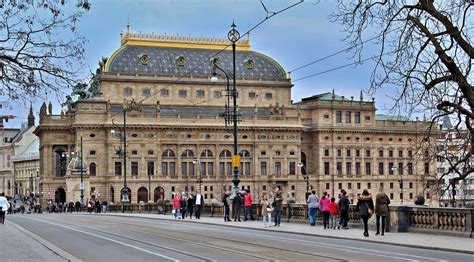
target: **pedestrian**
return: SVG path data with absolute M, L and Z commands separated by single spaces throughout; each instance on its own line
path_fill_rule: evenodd
M 107 211 L 107 206 L 108 204 L 106 200 L 105 200 L 101 202 L 102 206 L 102 213 L 106 213 Z
M 187 201 L 187 215 L 189 215 L 189 218 L 192 219 L 193 212 L 194 208 L 194 203 L 193 194 L 191 194 L 193 193 L 189 194 Z
M 329 209 L 330 200 L 328 196 L 327 197 L 327 192 L 324 192 L 322 197 L 321 198 L 319 203 L 320 205 L 319 207 L 322 213 L 323 219 L 323 223 L 324 229 L 330 228 L 329 227 L 329 218 L 330 214 Z
M 364 231 L 363 235 L 366 237 L 370 236 L 369 235 L 368 230 L 368 220 L 373 213 L 374 211 L 374 206 L 373 202 L 372 197 L 368 192 L 366 189 L 364 189 L 362 195 L 359 197 L 356 208 L 356 212 L 358 212 L 363 222 L 364 226 Z
M 80 212 L 81 210 L 81 202 L 80 201 L 76 201 L 75 204 L 75 206 L 76 212 Z
M 87 207 L 88 211 L 90 214 L 92 213 L 94 204 L 95 204 L 92 199 L 88 199 L 87 203 Z
M 270 201 L 268 198 L 266 193 L 263 193 L 262 199 L 261 202 L 261 206 L 262 210 L 261 211 L 265 228 L 271 226 L 271 215 L 273 211 Z
M 341 193 L 342 196 L 341 197 L 339 200 L 338 204 L 340 215 L 340 220 L 339 224 L 338 229 L 341 227 L 346 230 L 348 229 L 349 209 L 350 202 L 346 195 L 348 193 L 344 190 L 342 190 Z
M 234 210 L 234 222 L 238 221 L 241 222 L 240 215 L 241 209 L 243 202 L 243 198 L 242 200 L 241 194 L 239 191 L 234 198 L 233 200 Z
M 335 199 L 333 196 L 331 199 L 331 203 L 329 204 L 330 218 L 330 228 L 333 228 L 335 231 L 336 227 L 337 217 L 339 213 L 339 208 L 337 203 L 336 205 Z
M 230 211 L 229 204 L 229 199 L 230 195 L 229 192 L 225 191 L 223 196 L 222 199 L 223 204 L 224 208 L 224 220 L 225 222 L 229 222 L 230 220 L 229 215 Z
M 72 213 L 74 209 L 74 202 L 70 201 L 68 205 L 68 209 L 69 213 Z
M 195 215 L 196 219 L 200 219 L 201 214 L 202 210 L 202 208 L 204 205 L 204 200 L 203 196 L 200 192 L 196 194 L 194 198 L 195 211 Z
M 179 193 L 176 193 L 173 198 L 173 207 L 174 215 L 175 219 L 177 219 L 179 215 L 180 211 L 180 198 Z
M 186 209 L 187 203 L 187 199 L 185 193 L 186 192 L 182 192 L 182 195 L 180 200 L 180 204 L 181 218 L 183 220 L 185 219 L 186 213 L 187 207 Z
M 245 190 L 244 203 L 244 221 L 247 221 L 249 215 L 251 220 L 255 220 L 252 213 L 252 208 L 251 210 L 253 200 L 251 196 L 249 188 Z
M 95 210 L 97 214 L 101 212 L 101 202 L 98 198 L 96 201 L 95 199 Z
M 317 217 L 317 211 L 319 207 L 319 203 L 320 199 L 319 198 L 316 194 L 316 190 L 312 190 L 311 195 L 309 195 L 307 200 L 308 206 L 308 214 L 311 226 L 315 226 L 316 225 Z
M 5 193 L 2 192 L 0 195 L 0 223 L 3 224 L 4 224 L 5 218 L 5 212 L 7 212 L 10 206 L 10 205 L 6 197 L 5 198 Z
M 390 200 L 388 196 L 383 192 L 383 187 L 379 187 L 379 192 L 376 197 L 375 205 L 376 223 L 376 229 L 377 227 L 376 235 L 380 234 L 379 226 L 381 221 L 381 234 L 383 237 L 385 230 L 385 224 L 386 218 L 388 214 L 388 205 L 390 204 Z
M 277 189 L 274 200 L 272 205 L 275 211 L 275 225 L 273 226 L 278 226 L 279 228 L 281 221 L 281 216 L 283 203 L 283 199 L 282 192 L 278 189 Z

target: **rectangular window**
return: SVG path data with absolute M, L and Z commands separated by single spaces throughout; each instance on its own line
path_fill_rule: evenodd
M 367 157 L 371 157 L 371 151 L 370 150 L 366 150 L 366 152 L 365 156 Z
M 231 162 L 226 162 L 226 175 L 228 176 L 232 175 L 232 169 Z
M 220 175 L 224 175 L 226 174 L 225 171 L 225 162 L 220 162 L 219 165 L 219 173 Z
M 371 183 L 367 183 L 367 189 L 371 189 Z
M 412 189 L 413 189 L 413 182 L 410 182 L 409 184 L 409 188 Z
M 266 93 L 265 96 L 266 99 L 271 100 L 273 98 L 272 93 Z
M 356 152 L 356 157 L 360 157 L 360 150 L 358 149 L 354 152 Z
M 361 188 L 361 183 L 357 183 L 357 189 L 360 190 Z
M 389 150 L 389 157 L 392 158 L 393 156 L 393 150 Z
M 408 151 L 408 156 L 410 159 L 413 155 L 413 152 L 411 151 L 412 150 Z
M 186 177 L 188 172 L 187 171 L 187 164 L 186 162 L 182 162 L 181 165 L 181 173 L 182 177 Z
M 207 165 L 207 175 L 212 176 L 214 176 L 214 163 L 212 162 L 208 162 Z
M 366 162 L 365 165 L 365 171 L 366 175 L 371 175 L 371 164 L 370 162 Z M 383 171 L 383 168 L 382 169 Z
M 345 123 L 351 123 L 351 115 L 352 115 L 350 111 L 346 111 L 345 114 Z
M 122 162 L 115 162 L 115 175 L 117 176 L 121 176 L 122 174 Z
M 389 185 L 391 190 L 392 188 L 393 190 L 394 186 L 393 181 L 392 183 L 391 181 Z
M 429 164 L 430 163 L 424 163 L 424 174 L 427 175 L 428 175 L 430 171 Z
M 413 199 L 413 193 L 409 193 L 409 198 L 412 199 Z
M 352 167 L 352 163 L 350 162 L 346 162 L 346 175 L 348 176 L 352 175 L 351 171 Z
M 281 162 L 275 162 L 275 175 L 280 176 L 281 176 L 282 172 L 281 166 Z
M 401 150 L 398 151 L 398 156 L 399 158 L 403 158 L 403 151 Z
M 407 169 L 408 175 L 413 175 L 413 164 L 412 163 L 408 163 L 407 165 Z
M 132 95 L 132 88 L 128 87 L 126 88 L 124 88 L 123 92 L 124 90 L 124 95 L 128 96 Z
M 326 183 L 326 190 L 329 190 L 330 188 L 330 184 L 328 183 Z
M 388 164 L 388 171 L 389 175 L 393 175 L 394 173 L 394 172 L 393 168 L 394 164 L 390 162 Z
M 260 166 L 261 171 L 261 175 L 262 175 L 266 176 L 267 174 L 267 162 L 261 162 L 261 168 Z
M 352 188 L 352 183 L 349 182 L 348 185 L 348 189 L 351 190 Z
M 354 114 L 355 118 L 354 122 L 355 120 L 355 124 L 360 124 L 361 123 L 360 119 L 361 113 L 359 112 L 355 112 L 355 116 Z
M 392 201 L 394 197 L 393 193 L 390 193 L 390 198 Z
M 295 175 L 296 173 L 296 162 L 290 162 L 289 165 L 289 174 L 291 175 Z
M 342 188 L 342 183 L 338 183 L 338 189 L 341 190 Z
M 160 96 L 165 96 L 165 97 L 169 96 L 169 90 L 167 89 L 161 89 L 160 94 L 162 95 Z
M 379 188 L 383 188 L 382 189 L 384 188 L 384 184 L 385 183 L 381 182 L 380 181 Z
M 169 175 L 173 177 L 176 175 L 175 172 L 175 162 L 169 162 Z
M 138 176 L 138 162 L 132 161 L 131 164 L 131 175 L 134 176 Z
M 250 92 L 249 91 L 248 96 L 250 99 L 255 99 L 256 97 L 256 93 L 254 92 Z
M 360 162 L 356 162 L 356 167 L 355 165 L 356 171 L 355 169 L 356 175 L 361 175 L 361 164 Z
M 162 162 L 162 175 L 164 176 L 168 175 L 168 163 L 166 162 Z
M 147 162 L 147 175 L 150 176 L 154 175 L 154 167 L 155 163 L 151 161 Z
M 342 162 L 337 162 L 337 175 L 342 175 Z
M 384 153 L 383 155 L 383 150 L 379 150 L 379 157 L 383 157 Z
M 329 175 L 330 173 L 330 163 L 328 162 L 324 162 L 324 173 L 325 175 Z
M 329 149 L 324 149 L 324 156 L 328 157 L 329 155 L 330 157 L 329 153 Z
M 403 163 L 398 163 L 398 169 L 399 175 L 403 175 Z
M 222 96 L 222 92 L 220 91 L 214 91 L 214 98 L 221 98 Z
M 197 90 L 196 92 L 196 96 L 199 97 L 204 97 L 205 95 L 205 91 L 203 90 Z
M 250 176 L 250 162 L 246 162 L 244 163 L 245 169 L 245 174 L 246 176 Z
M 342 123 L 342 111 L 336 111 L 336 123 Z
M 146 88 L 142 90 L 142 95 L 145 96 L 150 96 L 151 92 L 150 89 Z
M 337 156 L 340 157 L 342 156 L 342 150 L 341 149 L 337 149 Z
M 379 175 L 384 175 L 384 163 L 379 163 L 379 172 L 378 170 Z
M 346 151 L 346 156 L 349 157 L 351 156 L 351 151 L 352 150 L 348 149 Z
M 187 95 L 187 91 L 182 89 L 183 90 L 179 90 L 179 94 L 178 92 L 179 97 L 186 97 Z

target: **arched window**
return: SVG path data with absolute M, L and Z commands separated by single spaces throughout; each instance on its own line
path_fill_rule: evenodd
M 55 151 L 55 160 L 54 158 L 55 164 L 55 176 L 57 177 L 61 177 L 65 176 L 67 167 L 67 156 L 66 152 L 62 149 L 59 149 Z
M 206 149 L 201 152 L 200 167 L 200 171 L 203 176 L 213 176 L 214 174 L 214 163 L 213 154 L 211 150 Z
M 222 175 L 226 175 L 230 176 L 232 173 L 232 165 L 231 161 L 232 153 L 228 150 L 227 149 L 222 151 L 221 152 L 219 155 L 219 174 Z
M 154 189 L 154 202 L 157 202 L 159 200 L 163 200 L 164 198 L 164 189 L 162 187 L 158 187 Z
M 164 151 L 162 155 L 163 158 L 166 158 L 175 157 L 175 154 L 172 150 L 168 149 Z
M 194 152 L 191 150 L 187 149 L 181 153 L 181 173 L 182 177 L 193 176 L 194 176 L 194 163 L 193 165 Z
M 301 152 L 301 162 L 302 164 L 301 169 L 301 173 L 304 175 L 308 174 L 307 173 L 307 169 L 306 162 L 307 164 L 306 155 L 304 152 Z
M 112 187 L 110 188 L 111 202 L 114 203 L 115 202 L 114 189 L 114 187 Z
M 182 158 L 193 158 L 194 156 L 194 154 L 192 150 L 186 149 L 188 150 L 183 151 L 181 155 Z
M 251 164 L 251 160 L 249 151 L 245 150 L 242 150 L 239 154 L 241 158 L 239 172 L 240 175 L 250 176 Z
M 211 151 L 207 149 L 205 151 L 204 149 L 201 153 L 201 158 L 208 158 L 213 157 L 213 155 L 212 151 Z
M 137 203 L 141 203 L 139 202 L 142 201 L 145 203 L 148 203 L 148 192 L 147 188 L 144 187 L 140 187 L 137 192 Z
M 162 175 L 165 176 L 169 176 L 174 177 L 175 175 L 175 167 L 176 163 L 175 154 L 172 150 L 168 149 L 166 149 L 162 154 Z
M 95 163 L 91 163 L 89 167 L 90 176 L 96 176 L 96 165 Z

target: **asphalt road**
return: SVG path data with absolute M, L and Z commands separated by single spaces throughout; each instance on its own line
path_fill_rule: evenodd
M 343 240 L 276 232 L 191 223 L 183 221 L 169 221 L 141 218 L 107 216 L 83 214 L 74 215 L 68 214 L 45 214 L 41 215 L 18 215 L 8 216 L 9 220 L 45 239 L 80 260 L 87 261 L 229 261 L 474 261 L 474 255 L 404 247 L 390 245 L 370 243 L 353 240 Z

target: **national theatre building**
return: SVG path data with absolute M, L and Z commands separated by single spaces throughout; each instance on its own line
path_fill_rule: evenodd
M 170 199 L 171 193 L 201 191 L 207 201 L 220 200 L 222 191 L 231 190 L 233 142 L 232 127 L 225 124 L 223 117 L 226 107 L 230 107 L 226 75 L 219 73 L 217 83 L 210 80 L 215 70 L 209 60 L 216 58 L 219 66 L 232 78 L 232 53 L 228 40 L 136 34 L 128 32 L 121 36 L 121 45 L 110 57 L 102 59 L 99 70 L 88 92 L 75 101 L 71 99 L 62 113 L 54 116 L 51 106 L 44 104 L 40 111 L 40 123 L 35 132 L 40 137 L 40 171 L 42 196 L 53 195 L 56 201 L 79 201 L 82 189 L 85 200 L 92 197 L 119 204 L 122 190 L 126 181 L 132 203 Z M 295 103 L 291 99 L 292 81 L 280 64 L 268 56 L 251 50 L 249 40 L 239 40 L 236 47 L 236 72 L 238 115 L 238 150 L 240 154 L 240 187 L 251 191 L 256 198 L 279 187 L 284 193 L 285 199 L 303 203 L 308 187 L 321 194 L 325 191 L 333 195 L 346 188 L 352 200 L 366 188 L 374 195 L 381 186 L 394 203 L 401 202 L 412 203 L 415 196 L 424 194 L 428 204 L 435 199 L 433 179 L 436 175 L 435 162 L 419 155 L 428 150 L 419 146 L 427 127 L 425 122 L 374 114 L 376 110 L 374 99 L 346 97 L 324 90 Z M 197 181 L 202 177 L 202 187 Z

